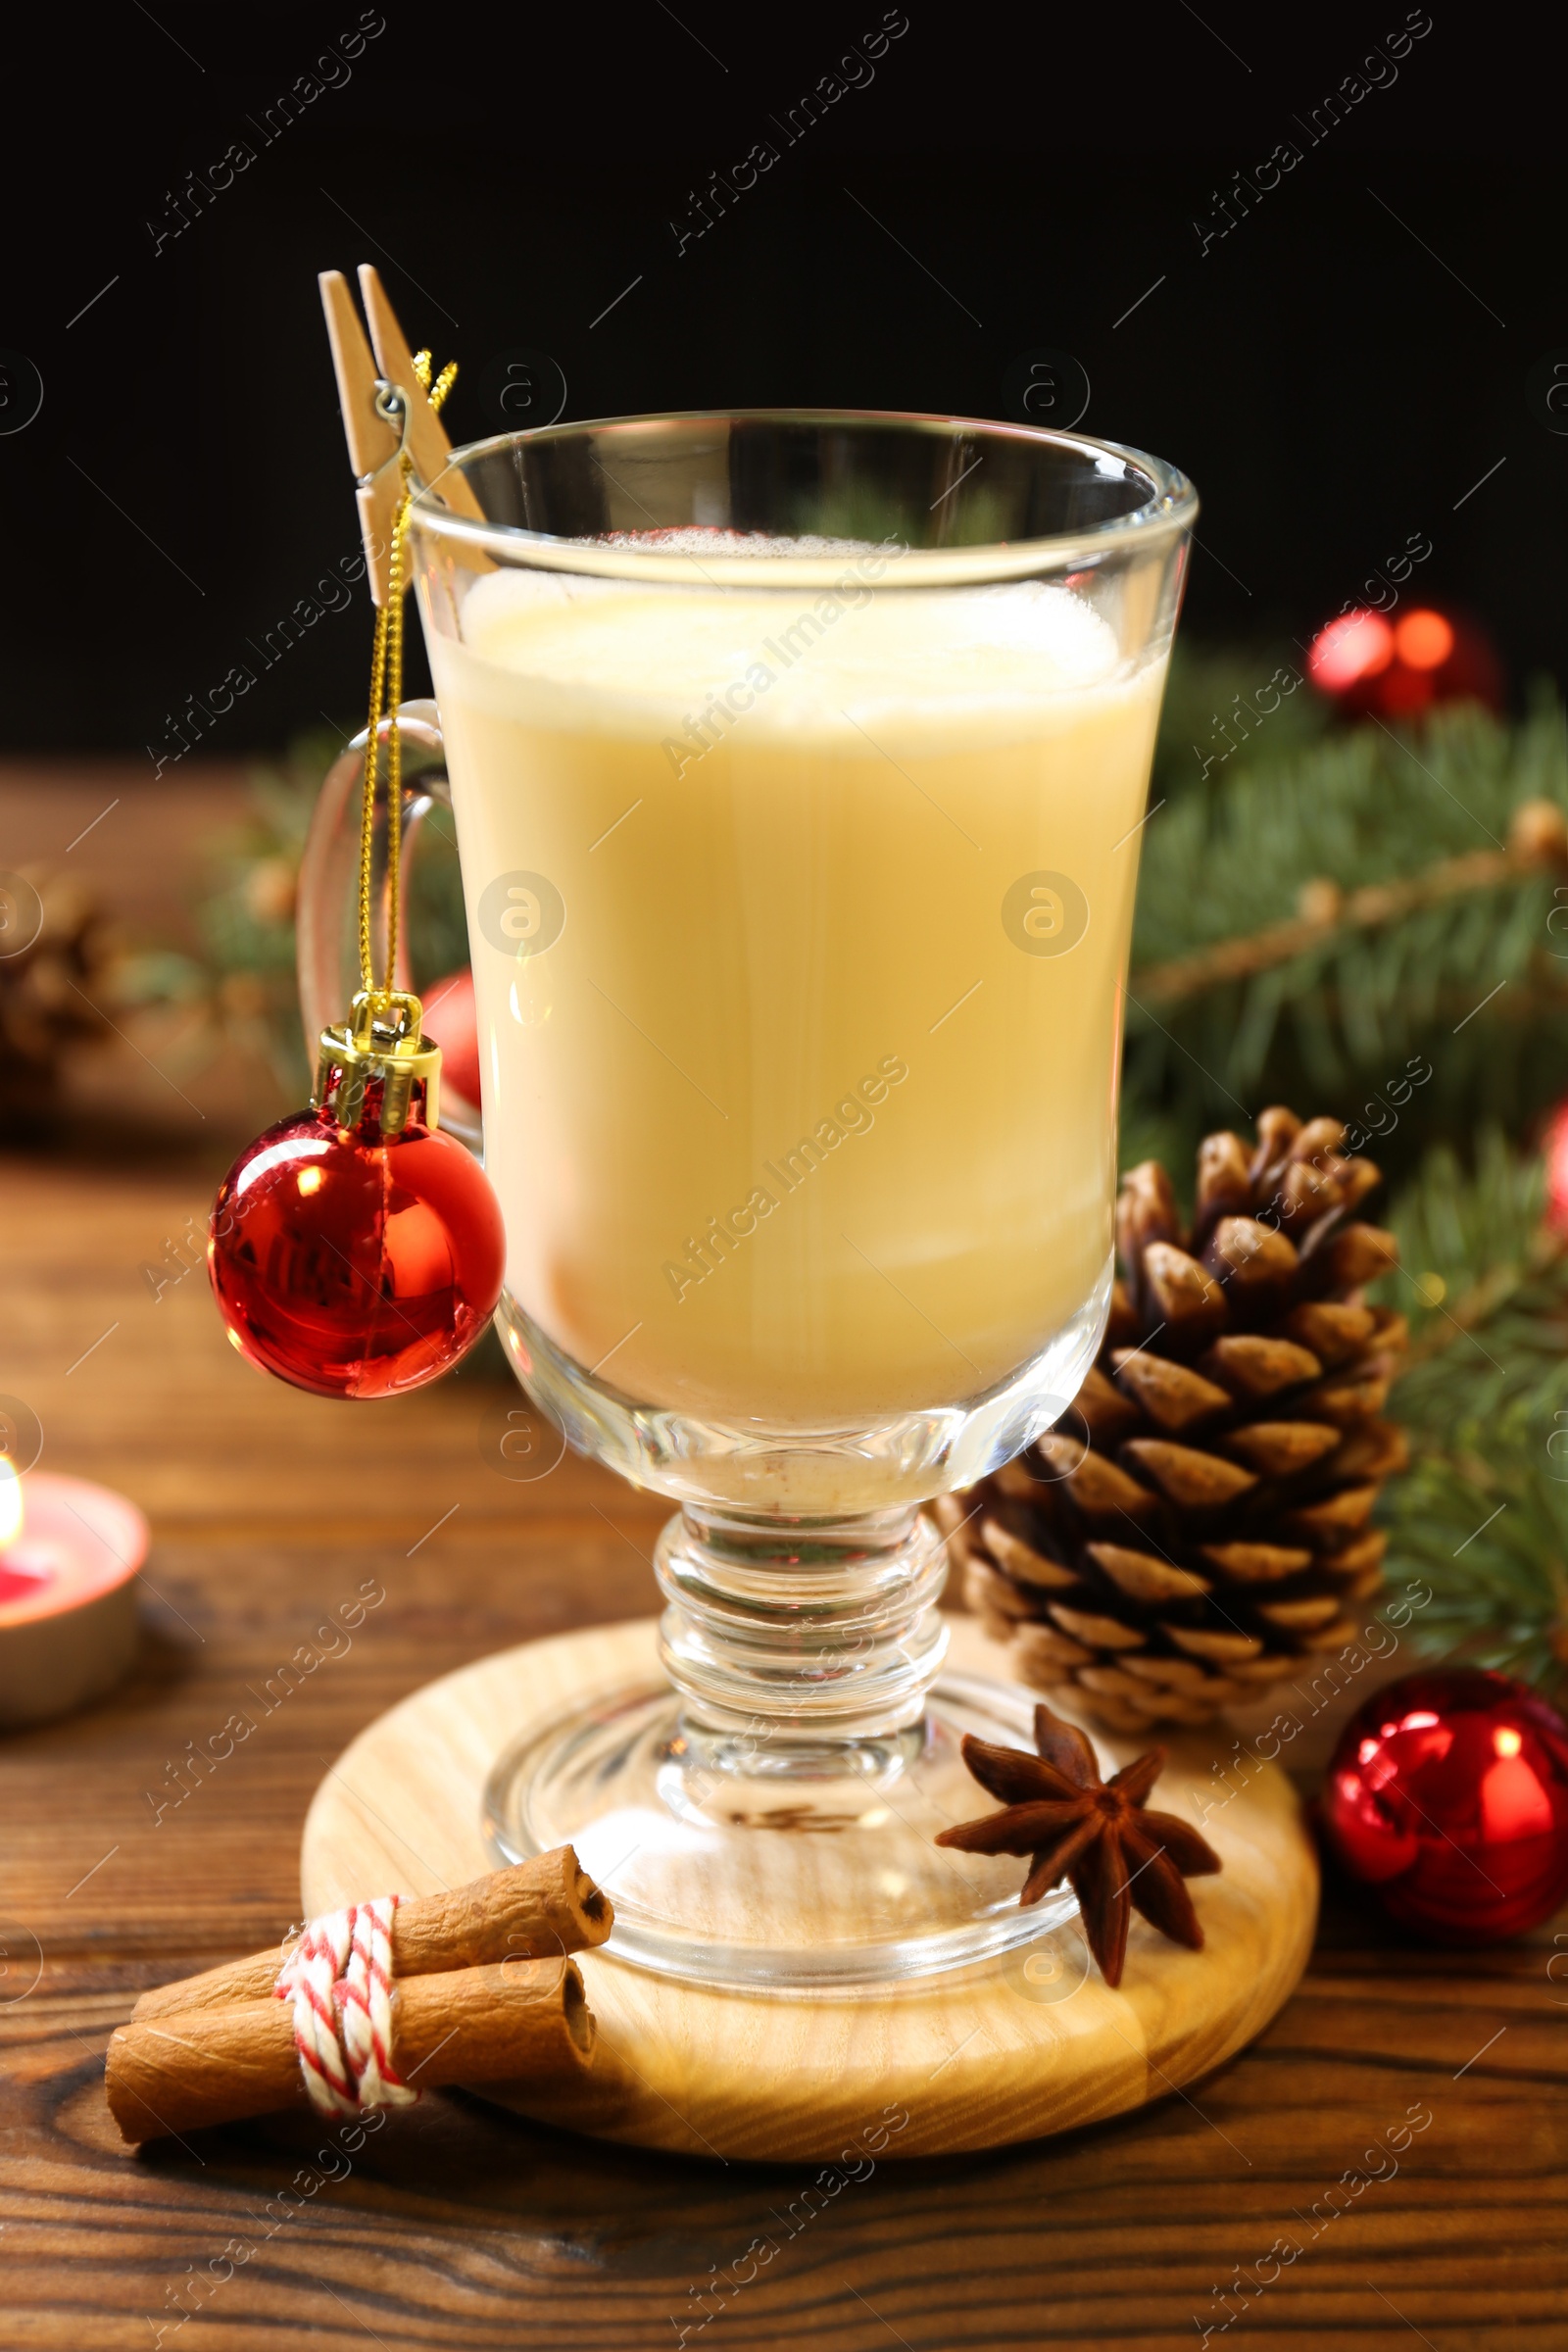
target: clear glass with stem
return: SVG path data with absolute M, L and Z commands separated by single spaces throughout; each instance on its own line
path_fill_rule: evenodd
M 1094 1358 L 1108 1304 L 1121 1011 L 1145 794 L 1196 499 L 1182 475 L 1150 457 L 1079 437 L 936 417 L 784 412 L 633 419 L 511 435 L 455 454 L 485 520 L 452 513 L 435 483 L 415 500 L 412 546 L 456 816 L 479 1016 L 485 1153 L 510 1242 L 501 1326 L 516 1373 L 575 1446 L 679 1505 L 657 1548 L 664 1680 L 601 1694 L 523 1736 L 491 1777 L 486 1834 L 503 1858 L 568 1842 L 614 1896 L 622 1956 L 687 1980 L 783 1990 L 886 1984 L 968 1963 L 1039 1933 L 1073 1908 L 1065 1892 L 1021 1915 L 1017 1865 L 936 1849 L 935 1832 L 986 1803 L 960 1764 L 960 1735 L 1028 1743 L 1028 1694 L 943 1671 L 942 1544 L 920 1504 L 1006 1460 L 1062 1412 Z

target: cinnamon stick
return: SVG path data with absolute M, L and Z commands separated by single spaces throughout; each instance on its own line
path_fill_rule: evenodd
M 564 1846 L 451 1890 L 403 1900 L 394 1914 L 391 1935 L 394 1974 L 402 1980 L 524 1958 L 557 1958 L 605 1942 L 614 1922 L 611 1902 L 582 1870 L 571 1847 Z M 134 2005 L 133 2021 L 140 2022 L 226 2004 L 254 2002 L 270 1995 L 297 1936 L 266 1951 L 144 1992 Z
M 571 1961 L 544 1959 L 431 1973 L 393 1984 L 393 2060 L 403 2080 L 418 2088 L 460 2082 L 570 2081 L 581 2076 L 592 2061 L 596 2028 L 578 1970 Z M 271 1998 L 219 2002 L 130 2023 L 113 2034 L 105 2063 L 109 2105 L 124 2138 L 131 2143 L 310 2103 L 295 2043 L 290 2003 Z

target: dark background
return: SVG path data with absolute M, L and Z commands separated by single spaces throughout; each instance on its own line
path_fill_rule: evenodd
M 678 255 L 672 229 L 711 168 L 727 170 L 883 16 L 878 6 L 740 18 L 704 0 L 592 13 L 386 8 L 351 74 L 264 147 L 255 119 L 361 20 L 357 6 L 224 11 L 132 1 L 85 19 L 34 17 L 35 72 L 12 78 L 9 264 L 0 344 L 39 370 L 44 405 L 26 429 L 3 436 L 5 731 L 11 749 L 168 746 L 167 715 L 203 693 L 358 540 L 315 272 L 375 260 L 411 337 L 464 368 L 446 417 L 459 442 L 498 429 L 479 393 L 487 362 L 518 347 L 552 357 L 566 378 L 565 417 L 729 404 L 851 405 L 1004 416 L 1008 363 L 1043 346 L 1074 355 L 1093 386 L 1082 428 L 1155 450 L 1192 473 L 1205 502 L 1186 621 L 1193 637 L 1303 639 L 1414 533 L 1432 540 L 1421 592 L 1472 610 L 1496 636 L 1513 690 L 1565 664 L 1558 618 L 1568 566 L 1568 445 L 1531 413 L 1526 375 L 1568 339 L 1560 169 L 1561 35 L 1544 48 L 1532 18 L 1433 3 L 1431 30 L 1317 145 L 1301 121 L 1407 19 L 1401 5 L 1269 19 L 1228 0 L 1109 13 L 908 7 L 908 29 L 726 217 Z M 217 755 L 273 746 L 322 717 L 357 721 L 369 637 L 366 593 L 317 625 L 203 741 Z M 1303 160 L 1204 254 L 1193 221 L 1215 225 L 1214 192 L 1290 138 Z M 178 227 L 172 200 L 240 138 L 257 161 Z

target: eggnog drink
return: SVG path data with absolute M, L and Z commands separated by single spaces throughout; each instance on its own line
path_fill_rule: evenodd
M 486 1164 L 506 1215 L 509 1294 L 561 1349 L 629 1398 L 713 1419 L 785 1429 L 820 1428 L 978 1397 L 1038 1353 L 1106 1278 L 1121 1005 L 1145 797 L 1165 654 L 1123 665 L 1110 627 L 1067 588 L 1036 584 L 901 593 L 886 555 L 852 549 L 834 593 L 689 588 L 500 569 L 472 582 L 456 637 L 429 632 L 468 905 L 481 1047 Z

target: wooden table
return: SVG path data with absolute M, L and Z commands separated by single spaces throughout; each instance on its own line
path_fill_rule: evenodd
M 659 1506 L 574 1459 L 535 1485 L 512 1485 L 492 1464 L 500 1389 L 467 1375 L 405 1401 L 358 1409 L 317 1402 L 261 1380 L 224 1345 L 200 1266 L 157 1295 L 143 1270 L 204 1219 L 213 1172 L 190 1158 L 114 1168 L 111 1152 L 0 1164 L 0 1386 L 42 1415 L 47 1465 L 101 1479 L 133 1495 L 153 1520 L 140 1670 L 115 1698 L 82 1718 L 0 1740 L 3 1942 L 0 2348 L 404 2347 L 821 2347 L 821 2352 L 1197 2343 L 1205 2328 L 1366 2351 L 1568 2345 L 1565 2198 L 1568 1930 L 1476 1956 L 1396 1946 L 1349 1900 L 1334 1900 L 1305 1984 L 1258 2043 L 1207 2080 L 1131 2119 L 985 2159 L 878 2165 L 823 2201 L 802 2202 L 813 2168 L 753 2168 L 646 2157 L 515 2121 L 464 2094 L 436 2094 L 390 2123 L 336 2180 L 312 2162 L 322 2135 L 302 2121 L 272 2121 L 130 2158 L 102 2104 L 102 2050 L 140 1987 L 273 1940 L 297 1914 L 299 1827 L 316 1782 L 355 1731 L 414 1686 L 482 1652 L 568 1626 L 649 1612 Z M 289 1687 L 277 1672 L 338 1602 L 372 1581 L 386 1592 L 344 1652 Z M 244 1707 L 256 1733 L 210 1773 L 176 1767 Z M 1364 2156 L 1412 2111 L 1431 2116 L 1397 2162 Z M 702 2285 L 748 2260 L 756 2272 L 723 2308 Z M 1260 2283 L 1251 2302 L 1216 2297 L 1241 2272 Z M 1331 2196 L 1344 2174 L 1385 2176 Z

